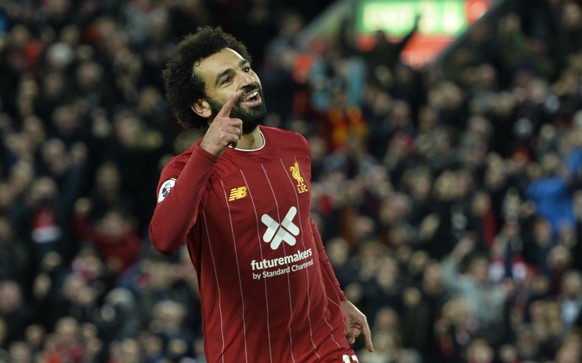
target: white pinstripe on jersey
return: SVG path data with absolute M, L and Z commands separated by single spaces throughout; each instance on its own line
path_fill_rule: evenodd
M 245 174 L 241 170 L 241 174 L 247 189 L 251 203 L 253 207 L 253 211 L 255 215 L 256 224 L 257 238 L 261 259 L 264 258 L 261 240 L 260 235 L 259 224 L 258 222 L 259 218 L 254 199 L 252 191 L 247 181 Z M 265 294 L 266 317 L 267 327 L 267 333 L 269 353 L 269 362 L 273 363 L 272 348 L 271 336 L 269 314 L 269 301 L 267 283 L 267 279 L 263 279 L 264 288 Z
M 278 202 L 274 191 L 273 186 L 265 169 L 264 165 L 260 164 L 271 191 L 276 206 L 277 214 L 277 219 L 281 221 L 281 215 Z M 292 293 L 290 287 L 290 277 L 291 276 L 287 275 L 288 290 L 288 294 L 290 310 L 290 319 L 293 319 L 293 301 L 291 297 Z M 293 363 L 295 360 L 293 353 L 293 339 L 291 329 L 289 326 L 290 353 Z M 283 244 L 283 252 L 286 256 L 286 251 L 285 244 Z
M 341 347 L 340 343 L 336 340 L 333 334 L 333 328 L 327 319 L 326 319 L 324 315 L 323 318 L 330 330 L 329 334 L 331 338 L 338 347 Z M 286 173 L 292 186 L 292 190 L 294 190 L 295 195 L 298 202 L 298 198 L 297 191 L 294 187 L 293 180 L 292 182 L 291 178 L 288 173 Z M 322 288 L 325 293 L 325 288 L 323 285 L 323 279 L 321 279 L 322 283 Z M 304 235 L 302 235 L 302 242 L 305 248 L 305 246 L 303 238 Z M 322 273 L 321 269 L 320 271 L 316 271 L 316 273 Z M 281 163 L 284 168 L 285 168 L 285 164 L 284 166 L 281 159 Z M 310 330 L 311 328 L 311 320 L 309 320 L 310 324 Z M 304 176 L 305 175 L 302 170 L 301 172 Z M 308 281 L 308 286 L 310 282 L 310 278 Z M 299 218 L 300 223 L 301 222 L 301 218 Z M 307 272 L 308 277 L 309 276 L 309 272 Z M 297 161 L 296 157 L 294 161 Z M 302 226 L 299 227 L 302 228 Z M 329 297 L 328 300 L 330 300 Z M 313 339 L 312 342 L 313 344 Z
M 296 199 L 296 203 L 299 204 L 299 199 L 298 194 L 293 181 L 290 176 L 286 171 L 287 169 L 286 165 L 284 165 L 283 160 L 280 160 L 281 165 L 284 170 L 287 176 Z M 317 347 L 313 339 L 312 319 L 309 314 L 308 319 L 310 334 L 310 340 L 314 349 L 314 351 L 318 358 L 321 358 L 317 351 Z M 309 271 L 306 271 L 307 286 L 308 286 L 307 290 L 308 306 L 310 307 L 311 305 L 310 286 L 311 280 Z M 301 210 L 298 211 L 299 216 L 298 218 L 299 228 L 303 231 L 303 228 L 301 216 Z M 301 242 L 304 249 L 306 249 L 304 237 L 306 235 L 303 233 L 301 235 Z M 307 310 L 311 311 L 310 308 Z M 304 176 L 303 172 L 301 172 Z
M 221 181 L 221 185 L 224 193 L 225 201 L 228 211 L 228 216 L 229 220 L 233 246 L 234 251 L 237 270 L 237 274 L 239 285 L 239 289 L 242 305 L 242 316 L 241 316 L 243 327 L 244 350 L 245 352 L 245 362 L 249 363 L 248 356 L 248 348 L 247 344 L 246 327 L 246 322 L 244 314 L 245 308 L 245 303 L 241 275 L 240 267 L 237 248 L 236 240 L 236 236 L 233 225 L 232 219 L 232 215 L 229 202 L 228 204 L 228 196 L 229 194 L 224 185 L 224 181 Z
M 224 351 L 225 346 L 224 327 L 224 323 L 222 309 L 221 292 L 216 263 L 212 247 L 212 243 L 210 243 L 210 236 L 208 233 L 209 229 L 208 228 L 206 214 L 203 209 L 202 213 L 205 229 L 207 235 L 207 239 L 209 242 L 209 249 L 211 257 L 215 279 L 215 281 L 218 293 L 218 302 L 220 319 L 221 331 L 222 347 L 222 351 Z M 222 362 L 224 363 L 224 356 L 222 356 Z

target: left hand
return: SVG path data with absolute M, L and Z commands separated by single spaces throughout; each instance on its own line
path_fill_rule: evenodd
M 342 302 L 342 307 L 346 321 L 346 329 L 347 331 L 346 338 L 349 344 L 353 344 L 358 336 L 363 333 L 367 350 L 371 352 L 374 350 L 369 326 L 365 315 L 355 306 L 350 301 L 346 300 Z

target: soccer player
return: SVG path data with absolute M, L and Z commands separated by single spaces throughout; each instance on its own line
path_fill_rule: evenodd
M 369 326 L 363 313 L 347 300 L 339 285 L 324 249 L 320 235 L 310 215 L 310 150 L 306 139 L 297 133 L 260 125 L 267 111 L 260 81 L 251 66 L 251 58 L 244 44 L 219 28 L 203 27 L 183 39 L 163 72 L 168 102 L 182 127 L 206 127 L 205 136 L 183 153 L 171 159 L 162 171 L 157 192 L 157 203 L 150 225 L 150 236 L 153 246 L 161 253 L 176 253 L 185 242 L 198 277 L 202 310 L 205 354 L 208 362 L 297 363 L 324 362 L 358 362 L 350 345 L 358 335 L 363 334 L 367 350 L 373 350 Z

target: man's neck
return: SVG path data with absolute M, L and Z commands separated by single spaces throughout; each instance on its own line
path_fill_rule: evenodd
M 264 138 L 260 130 L 260 127 L 257 126 L 251 133 L 247 134 L 243 134 L 241 138 L 237 143 L 236 147 L 237 149 L 250 150 L 258 149 L 264 145 Z

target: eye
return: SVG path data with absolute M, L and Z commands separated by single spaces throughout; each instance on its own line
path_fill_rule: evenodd
M 223 78 L 221 82 L 221 85 L 224 85 L 232 81 L 232 76 L 227 76 Z
M 242 69 L 243 71 L 247 73 L 251 71 L 251 67 L 249 66 L 244 66 Z

